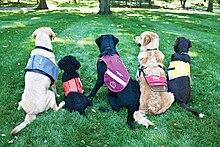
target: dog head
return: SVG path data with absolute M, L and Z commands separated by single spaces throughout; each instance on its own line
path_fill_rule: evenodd
M 116 46 L 119 41 L 115 36 L 111 35 L 102 35 L 94 41 L 96 42 L 96 43 L 99 48 L 101 54 L 100 56 L 106 55 L 107 54 L 111 55 L 117 53 L 116 48 Z
M 34 38 L 34 40 L 37 36 L 38 35 L 43 34 L 47 34 L 49 36 L 50 40 L 54 39 L 56 35 L 55 34 L 52 30 L 51 28 L 47 27 L 43 27 L 36 29 L 32 34 L 32 38 Z
M 150 49 L 155 49 L 153 48 L 160 49 L 158 48 L 159 46 L 159 37 L 156 33 L 147 31 L 143 32 L 140 36 L 137 36 L 133 39 L 135 39 L 135 43 L 139 46 L 141 50 Z
M 192 47 L 192 44 L 190 40 L 184 37 L 178 37 L 175 42 L 174 46 L 174 50 L 176 53 L 180 53 L 184 52 L 188 53 L 190 47 Z
M 64 72 L 69 72 L 78 70 L 81 66 L 80 62 L 74 57 L 70 55 L 63 57 L 58 63 L 59 68 L 62 70 L 64 70 Z

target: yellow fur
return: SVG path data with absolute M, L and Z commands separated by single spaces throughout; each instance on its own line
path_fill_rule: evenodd
M 19 103 L 18 110 L 22 109 L 26 112 L 26 116 L 24 122 L 17 126 L 12 130 L 10 134 L 15 134 L 17 133 L 24 128 L 35 119 L 36 119 L 36 115 L 51 108 L 55 111 L 56 111 L 63 107 L 65 103 L 64 101 L 59 104 L 59 106 L 57 106 L 55 96 L 59 96 L 56 91 L 56 89 L 55 82 L 53 86 L 52 84 L 52 89 L 53 91 L 49 90 L 49 89 L 51 82 L 50 78 L 42 74 L 34 72 L 27 72 L 25 75 L 25 86 L 21 101 Z M 32 33 L 32 37 L 36 39 L 36 46 L 41 46 L 46 47 L 52 50 L 51 39 L 51 38 L 55 37 L 55 35 L 51 28 L 39 28 Z M 48 58 L 55 64 L 55 57 L 53 53 L 45 50 L 39 49 L 35 49 L 31 52 L 31 56 L 38 54 L 39 54 Z
M 174 101 L 174 96 L 172 93 L 164 92 L 153 92 L 150 88 L 144 77 L 143 73 L 141 73 L 137 72 L 137 80 L 139 81 L 141 94 L 140 99 L 140 101 L 139 112 L 137 110 L 134 115 L 134 119 L 141 124 L 147 127 L 149 126 L 147 125 L 152 125 L 148 119 L 147 121 L 146 117 L 144 122 L 143 113 L 146 114 L 150 114 L 154 115 L 164 113 L 171 105 Z M 164 67 L 163 63 L 164 55 L 159 49 L 159 38 L 157 34 L 152 32 L 143 32 L 140 36 L 136 37 L 135 43 L 141 43 L 140 52 L 138 56 L 139 64 L 144 67 L 144 72 L 146 76 L 153 75 L 162 76 L 166 76 L 164 70 L 160 67 Z M 157 86 L 156 89 L 164 89 L 164 87 L 162 86 Z M 153 49 L 155 48 L 158 50 L 153 50 L 147 51 L 147 49 Z M 142 115 L 139 113 L 141 110 L 142 114 Z

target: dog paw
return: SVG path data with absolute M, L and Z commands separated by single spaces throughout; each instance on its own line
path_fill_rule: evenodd
M 200 113 L 199 116 L 199 118 L 203 118 L 204 116 L 204 114 Z
M 104 112 L 109 112 L 111 110 L 107 108 L 102 108 L 102 107 L 98 109 L 99 111 Z
M 135 130 L 136 128 L 135 124 L 133 123 L 135 122 L 127 122 L 127 123 L 131 129 Z
M 62 101 L 59 105 L 58 107 L 61 108 L 65 105 L 65 101 Z

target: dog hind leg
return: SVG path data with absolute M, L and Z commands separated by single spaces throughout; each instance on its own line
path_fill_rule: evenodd
M 117 96 L 115 94 L 111 93 L 109 93 L 107 97 L 108 99 L 108 101 L 110 105 L 111 106 L 113 111 L 119 112 L 120 111 L 120 107 L 117 103 L 116 98 L 117 100 Z
M 127 123 L 131 129 L 135 129 L 136 128 L 134 122 L 134 117 L 133 116 L 135 111 L 139 109 L 138 108 L 136 109 L 132 107 L 131 107 L 129 108 L 128 109 L 127 122 Z
M 60 97 L 60 96 L 57 92 L 55 81 L 54 83 L 51 87 L 51 88 L 54 93 L 56 97 Z
M 78 110 L 80 114 L 81 115 L 86 116 L 86 114 L 84 110 Z
M 139 111 L 135 111 L 133 116 L 135 120 L 136 121 L 140 124 L 146 127 L 147 129 L 149 125 L 154 125 L 154 123 L 153 123 L 145 117 L 144 118 L 145 113 L 140 110 Z
M 55 111 L 57 111 L 62 108 L 65 104 L 65 103 L 63 100 L 57 107 L 55 96 L 55 94 L 51 91 L 49 89 L 48 93 L 49 91 L 49 100 L 48 104 L 49 102 L 49 107 L 47 107 L 47 109 L 51 108 Z

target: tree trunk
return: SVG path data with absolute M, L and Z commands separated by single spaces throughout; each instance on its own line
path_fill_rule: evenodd
M 185 8 L 186 0 L 180 0 L 181 5 L 184 10 Z
M 35 9 L 39 10 L 48 9 L 46 2 L 46 0 L 40 0 L 40 2 L 37 8 Z
M 208 5 L 207 11 L 209 12 L 213 12 L 213 0 L 209 0 Z
M 139 5 L 141 8 L 142 2 L 142 0 L 139 0 Z
M 99 7 L 100 9 L 98 13 L 99 14 L 103 15 L 112 14 L 112 13 L 110 9 L 110 0 L 99 0 Z
M 148 6 L 151 7 L 152 7 L 152 1 L 150 0 L 148 0 Z

